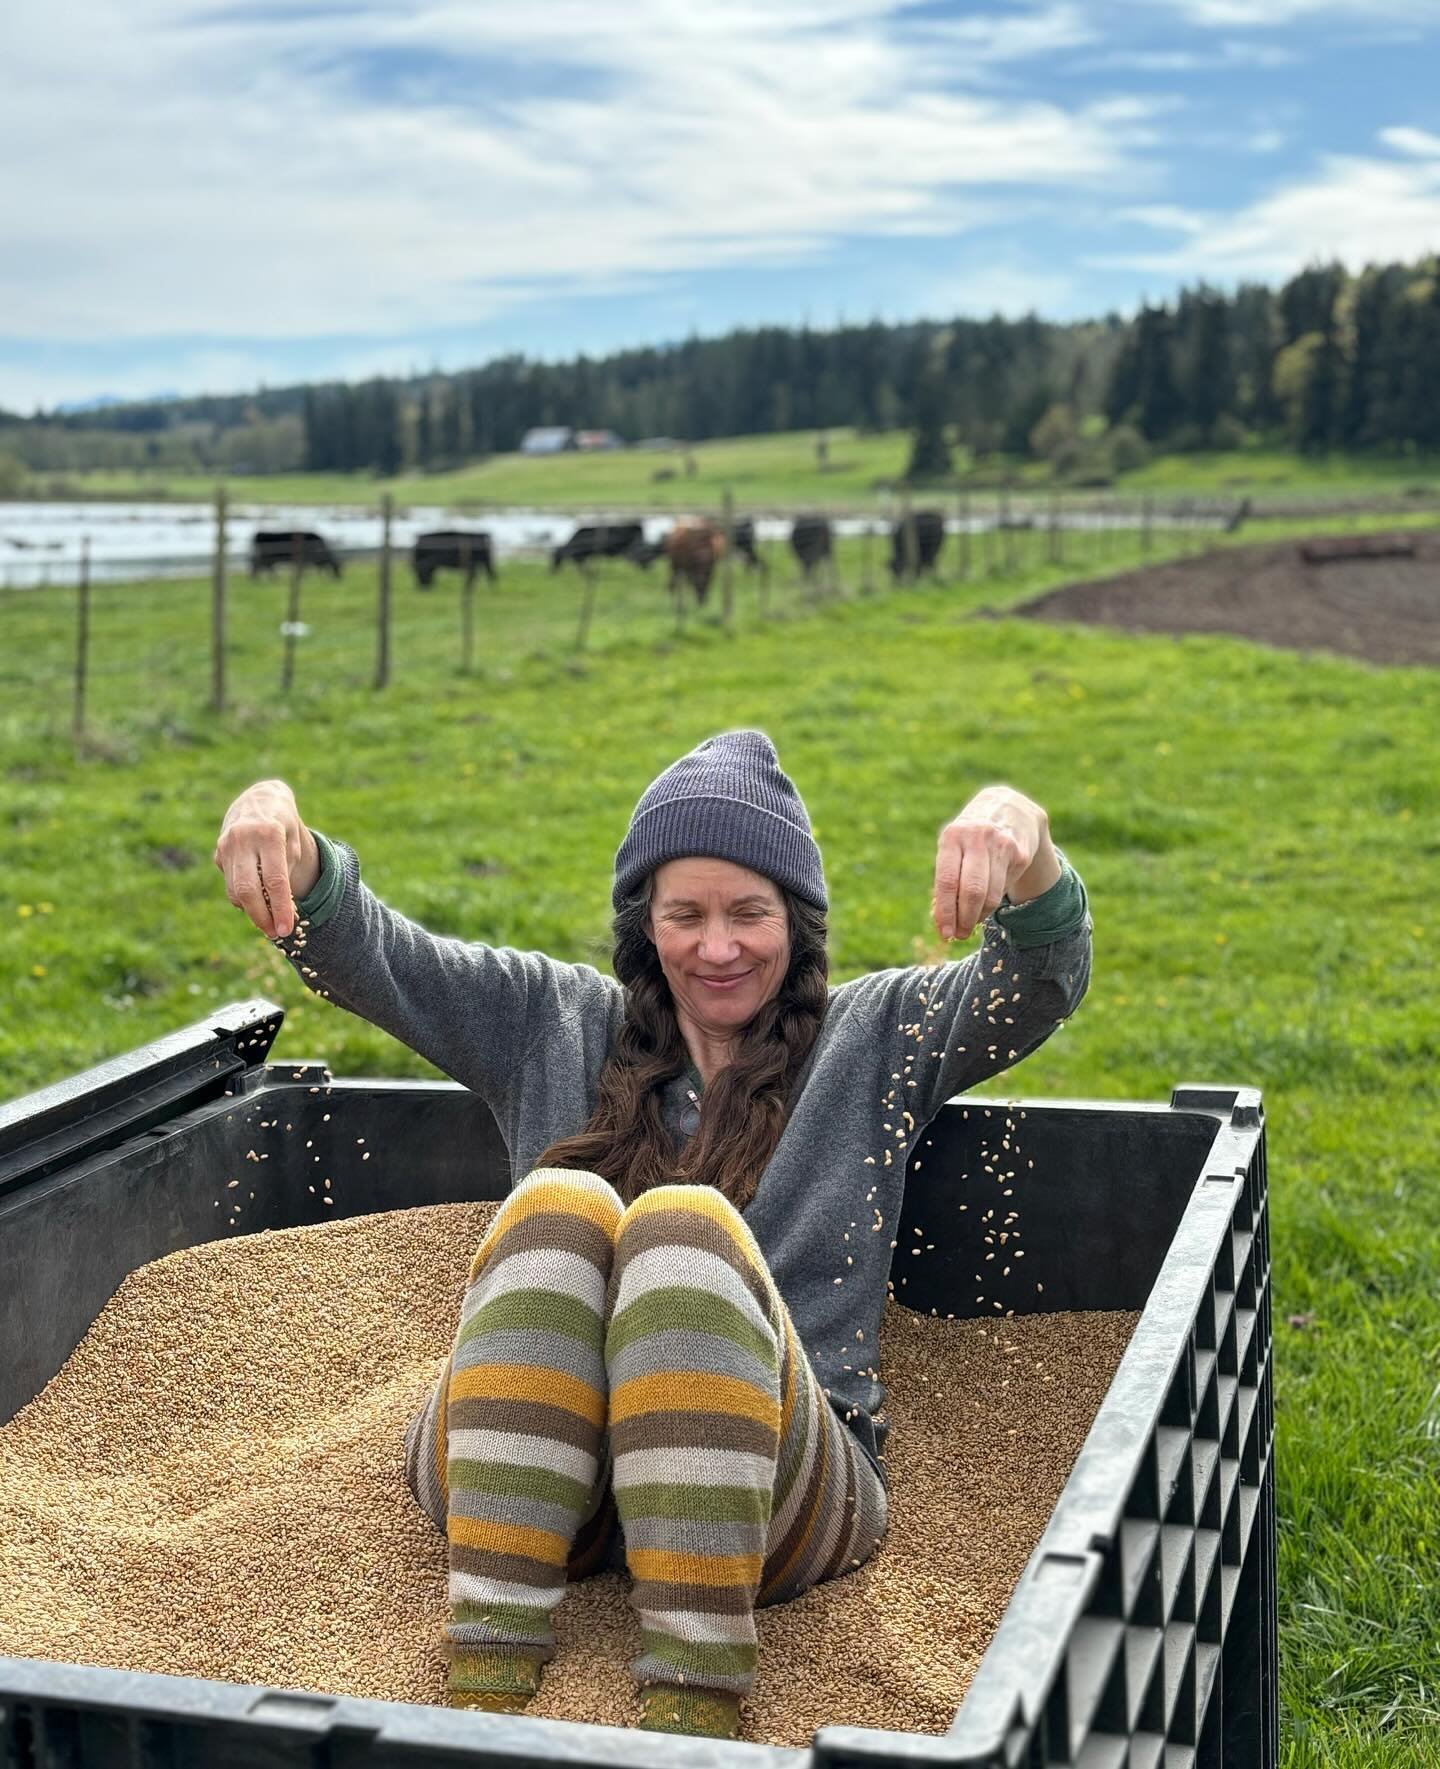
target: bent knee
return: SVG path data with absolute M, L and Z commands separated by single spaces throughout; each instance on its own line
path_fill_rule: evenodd
M 506 1203 L 538 1193 L 561 1195 L 569 1194 L 605 1200 L 613 1205 L 619 1213 L 623 1213 L 624 1205 L 615 1189 L 599 1174 L 584 1169 L 535 1168 L 514 1186 Z
M 743 1231 L 743 1219 L 732 1203 L 713 1187 L 700 1184 L 670 1183 L 650 1188 L 625 1209 L 625 1223 L 678 1213 L 693 1215 L 708 1222 L 719 1223 L 729 1228 L 739 1227 Z
M 471 1268 L 471 1280 L 496 1244 L 532 1218 L 557 1215 L 579 1218 L 601 1234 L 607 1242 L 614 1242 L 625 1208 L 617 1193 L 601 1176 L 584 1170 L 536 1169 L 519 1182 L 500 1206 L 483 1239 Z

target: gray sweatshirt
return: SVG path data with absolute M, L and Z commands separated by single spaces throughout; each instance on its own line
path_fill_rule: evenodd
M 887 1431 L 875 1352 L 908 1160 L 927 1122 L 947 1100 L 1002 1071 L 1042 1043 L 1079 1003 L 1089 982 L 1092 928 L 1084 886 L 1063 856 L 1061 881 L 1029 904 L 1000 907 L 985 924 L 982 950 L 954 962 L 873 971 L 829 990 L 826 1014 L 788 1121 L 745 1214 L 822 1386 L 867 1453 L 877 1458 Z M 560 962 L 543 954 L 437 936 L 385 905 L 363 884 L 355 850 L 315 832 L 322 862 L 321 878 L 297 909 L 309 927 L 277 942 L 308 987 L 391 1034 L 484 1099 L 510 1153 L 512 1185 L 528 1173 L 547 1144 L 581 1130 L 596 1103 L 598 1078 L 624 1015 L 623 987 L 590 965 Z M 692 1073 L 667 1084 L 661 1113 L 678 1149 L 693 1128 Z

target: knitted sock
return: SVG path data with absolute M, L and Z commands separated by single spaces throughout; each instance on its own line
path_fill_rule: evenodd
M 740 1696 L 729 1692 L 711 1689 L 690 1688 L 656 1683 L 641 1690 L 642 1715 L 640 1730 L 733 1739 L 738 1736 Z
M 611 1286 L 612 1310 L 605 1342 L 615 1492 L 641 1625 L 643 1652 L 631 1665 L 638 1682 L 670 1686 L 666 1693 L 749 1693 L 757 1656 L 754 1610 L 772 1507 L 781 1419 L 782 1310 L 758 1248 L 737 1211 L 711 1187 L 670 1185 L 652 1189 L 628 1208 L 619 1229 Z
M 603 1494 L 600 1476 L 606 1408 L 603 1325 L 614 1238 L 624 1206 L 605 1181 L 589 1173 L 543 1169 L 523 1180 L 498 1212 L 475 1257 L 451 1360 L 443 1425 L 436 1430 L 435 1456 L 444 1463 L 448 1505 L 451 1696 L 525 1699 L 538 1688 L 540 1666 L 554 1655 L 552 1615 L 564 1592 L 568 1556 L 582 1524 L 595 1520 Z

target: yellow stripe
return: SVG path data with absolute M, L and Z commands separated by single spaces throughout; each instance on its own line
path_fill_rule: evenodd
M 713 1587 L 738 1587 L 756 1584 L 760 1576 L 763 1558 L 758 1554 L 730 1556 L 690 1555 L 659 1550 L 627 1548 L 628 1569 L 634 1579 L 674 1584 Z
M 432 1405 L 435 1416 L 435 1442 L 434 1449 L 438 1490 L 443 1495 L 448 1509 L 448 1428 L 447 1413 L 451 1367 L 451 1359 L 447 1357 L 439 1382 L 439 1391 Z
M 753 1268 L 754 1262 L 749 1243 L 749 1236 L 736 1233 L 736 1212 L 720 1194 L 710 1187 L 697 1185 L 660 1187 L 642 1194 L 629 1208 L 629 1217 L 679 1209 L 692 1211 L 703 1216 L 725 1230 L 733 1243 L 744 1255 Z
M 603 1194 L 557 1176 L 553 1181 L 545 1181 L 522 1195 L 512 1197 L 503 1205 L 483 1238 L 472 1265 L 470 1277 L 473 1281 L 486 1257 L 500 1237 L 518 1224 L 540 1214 L 564 1214 L 578 1217 L 599 1227 L 613 1241 L 621 1218 L 614 1201 Z
M 618 1385 L 611 1393 L 609 1415 L 612 1428 L 627 1419 L 658 1412 L 715 1413 L 738 1415 L 778 1431 L 779 1408 L 775 1399 L 742 1379 L 701 1371 L 669 1370 L 636 1377 Z
M 452 1514 L 448 1518 L 448 1539 L 454 1544 L 494 1553 L 527 1558 L 548 1566 L 562 1566 L 567 1559 L 570 1545 L 568 1538 L 553 1532 L 513 1523 L 499 1523 Z
M 604 1425 L 606 1414 L 605 1397 L 580 1379 L 546 1367 L 517 1364 L 480 1364 L 452 1373 L 449 1392 L 451 1401 L 466 1399 L 495 1400 L 517 1400 L 558 1407 L 586 1420 L 598 1429 Z

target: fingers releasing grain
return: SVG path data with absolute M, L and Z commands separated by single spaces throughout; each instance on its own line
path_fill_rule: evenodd
M 0 1652 L 420 1703 L 444 1703 L 445 1543 L 411 1499 L 403 1478 L 402 1433 L 450 1346 L 469 1264 L 494 1206 L 448 1204 L 246 1237 L 181 1251 L 130 1276 L 49 1388 L 0 1432 Z M 881 1340 L 882 1373 L 890 1386 L 892 1525 L 885 1547 L 862 1571 L 762 1615 L 760 1673 L 744 1736 L 799 1747 L 825 1722 L 944 1732 L 1050 1512 L 1134 1324 L 1120 1313 L 952 1323 L 889 1308 Z M 629 1726 L 639 1717 L 625 1664 L 639 1647 L 624 1578 L 609 1573 L 571 1589 L 557 1616 L 559 1651 L 531 1713 Z

